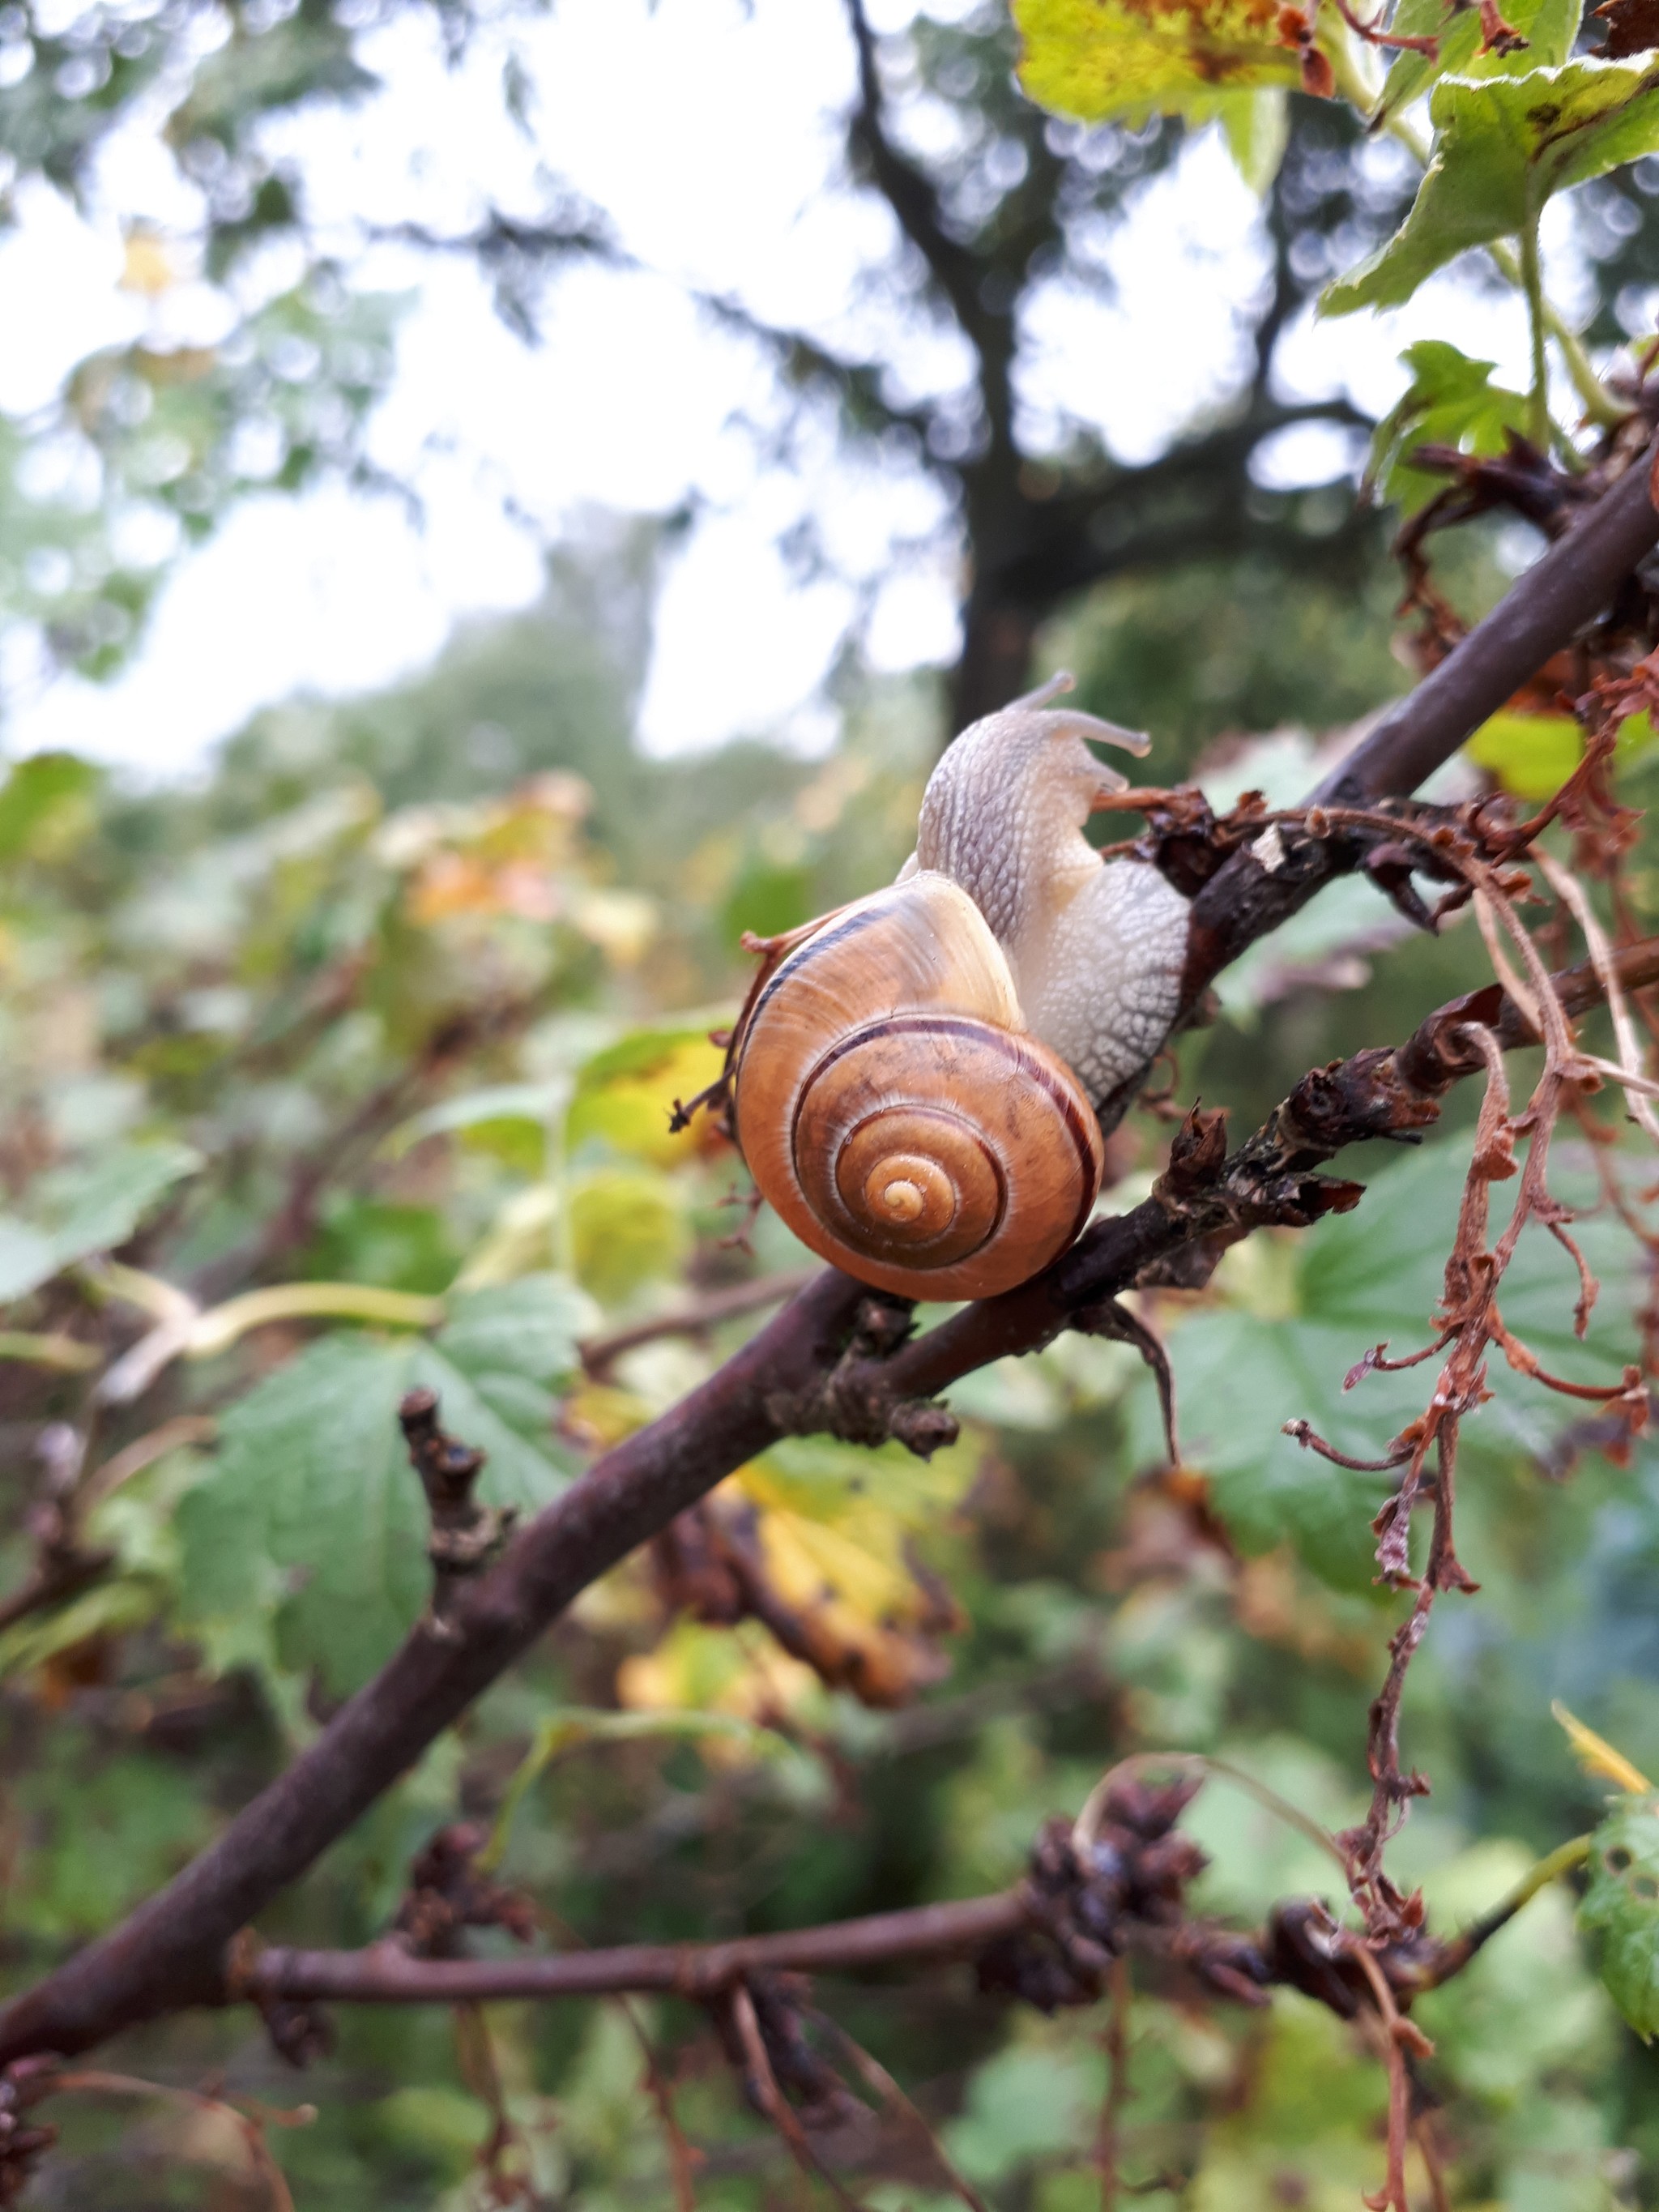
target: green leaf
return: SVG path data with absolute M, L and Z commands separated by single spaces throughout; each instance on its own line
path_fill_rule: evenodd
M 823 1437 L 782 1438 L 750 1465 L 757 1489 L 763 1488 L 770 1499 L 810 1519 L 832 1522 L 844 1518 L 861 1500 L 873 1504 L 904 1528 L 918 1531 L 939 1525 L 957 1505 L 980 1464 L 983 1452 L 978 1440 L 968 1436 L 923 1460 L 892 1442 L 871 1451 Z
M 216 1468 L 185 1498 L 179 1515 L 185 1622 L 224 1642 L 227 1628 L 270 1623 L 282 1664 L 291 1670 L 317 1669 L 331 1692 L 349 1692 L 381 1663 L 421 1613 L 429 1588 L 424 1504 L 395 1417 L 404 1391 L 421 1382 L 439 1391 L 445 1427 L 488 1455 L 480 1497 L 533 1511 L 556 1494 L 568 1479 L 551 1447 L 552 1383 L 574 1366 L 574 1342 L 587 1309 L 567 1284 L 533 1277 L 456 1300 L 452 1319 L 432 1343 L 343 1331 L 316 1342 L 231 1407 L 223 1418 Z
M 1505 21 L 1528 41 L 1526 46 L 1510 54 L 1480 52 L 1483 33 L 1479 8 L 1449 0 L 1401 0 L 1389 27 L 1397 35 L 1429 35 L 1437 41 L 1432 56 L 1403 51 L 1390 67 L 1374 122 L 1387 122 L 1448 74 L 1475 78 L 1521 75 L 1535 69 L 1558 66 L 1570 58 L 1583 12 L 1583 0 L 1512 0 L 1504 10 Z
M 313 1345 L 228 1410 L 223 1419 L 216 1468 L 184 1501 L 179 1516 L 184 1620 L 189 1627 L 262 1616 L 280 1623 L 283 1659 L 292 1668 L 316 1666 L 332 1692 L 347 1692 L 373 1672 L 419 1614 L 427 1593 L 422 1504 L 395 1421 L 398 1401 L 410 1382 L 409 1347 L 343 1332 Z
M 1022 2049 L 1016 2045 L 998 2053 L 974 2073 L 963 2112 L 949 2124 L 947 2141 L 952 2158 L 971 2179 L 985 2185 L 999 2182 L 1024 2165 L 1060 2149 L 1083 2150 L 1099 2102 L 1098 2069 L 1086 2051 Z
M 551 1438 L 556 1388 L 578 1370 L 577 1340 L 596 1323 L 592 1303 L 573 1285 L 550 1275 L 538 1275 L 477 1291 L 454 1301 L 452 1317 L 431 1344 L 414 1347 L 412 1379 L 440 1392 L 445 1426 L 489 1455 L 483 1493 L 495 1503 L 516 1504 L 526 1513 L 537 1510 L 563 1488 L 568 1474 L 554 1454 Z
M 1554 793 L 1583 758 L 1583 731 L 1573 718 L 1503 712 L 1492 717 L 1467 741 L 1464 750 L 1469 758 L 1496 774 L 1504 790 L 1525 799 L 1541 800 Z
M 1522 394 L 1491 383 L 1494 362 L 1471 359 L 1446 341 L 1427 340 L 1409 346 L 1400 358 L 1412 373 L 1412 385 L 1378 428 L 1373 441 L 1368 475 L 1409 514 L 1444 488 L 1446 479 L 1411 466 L 1409 456 L 1419 444 L 1436 443 L 1486 458 L 1504 452 L 1510 432 L 1525 430 L 1528 402 Z
M 1517 78 L 1447 77 L 1437 85 L 1430 105 L 1436 136 L 1432 159 L 1406 222 L 1385 247 L 1326 289 L 1319 310 L 1328 316 L 1402 304 L 1431 273 L 1468 249 L 1523 233 L 1551 195 L 1659 149 L 1659 65 L 1582 57 L 1560 67 L 1531 70 Z
M 1291 87 L 1299 81 L 1299 57 L 1279 40 L 1273 11 L 1251 0 L 1016 0 L 1014 16 L 1023 40 L 1019 78 L 1027 94 L 1043 108 L 1087 121 L 1194 110 L 1213 114 L 1216 94 L 1267 86 Z
M 468 1131 L 506 1121 L 527 1121 L 544 1130 L 565 1097 L 567 1085 L 558 1081 L 495 1085 L 462 1094 L 438 1103 L 401 1124 L 386 1141 L 385 1150 L 398 1157 L 422 1139 L 432 1135 Z
M 178 1182 L 202 1168 L 202 1156 L 191 1146 L 160 1140 L 125 1145 L 106 1152 L 88 1165 L 54 1170 L 37 1180 L 29 1191 L 28 1220 L 0 1215 L 0 1304 L 17 1300 L 76 1261 L 125 1244 L 159 1200 Z
M 1647 2041 L 1659 2030 L 1659 1798 L 1624 1799 L 1595 1832 L 1587 1865 L 1589 1881 L 1579 1909 L 1579 1923 L 1600 1937 L 1600 1972 L 1605 1986 L 1629 2025 Z

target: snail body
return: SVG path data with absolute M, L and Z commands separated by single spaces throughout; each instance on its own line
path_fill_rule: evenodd
M 1030 1278 L 1071 1245 L 1089 1219 L 1104 1170 L 1099 1109 L 1149 1063 L 1175 1015 L 1185 952 L 1188 903 L 1153 868 L 1131 860 L 1103 864 L 1081 832 L 1090 811 L 1124 781 L 1088 752 L 1085 735 L 1145 750 L 1145 740 L 1084 714 L 1044 709 L 1041 694 L 972 726 L 945 752 L 924 794 L 916 852 L 896 884 L 775 945 L 741 1018 L 731 1051 L 737 1140 L 761 1194 L 808 1247 L 860 1279 L 903 1297 L 948 1300 L 989 1297 Z

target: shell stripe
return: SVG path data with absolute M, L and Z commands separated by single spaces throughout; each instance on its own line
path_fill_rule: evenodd
M 866 909 L 845 916 L 814 933 L 785 958 L 767 981 L 752 1006 L 748 1010 L 741 1036 L 735 1042 L 734 1051 L 740 1053 L 775 994 L 786 980 L 793 981 L 813 957 L 842 944 L 886 917 L 883 909 Z
M 945 1033 L 982 1042 L 988 1026 L 974 1017 L 942 1012 L 920 1012 L 878 1018 L 841 1038 L 807 1071 L 798 1088 L 790 1133 L 790 1156 L 796 1158 L 799 1123 L 811 1087 L 824 1072 L 847 1053 L 885 1036 L 919 1032 Z M 1023 1061 L 1025 1078 L 1043 1091 L 1056 1108 L 1075 1152 L 1082 1177 L 1083 1194 L 1063 1249 L 1069 1249 L 1082 1231 L 1092 1211 L 1096 1195 L 1093 1147 L 1076 1098 L 1042 1060 L 1024 1051 L 1018 1032 L 998 1030 L 993 1034 L 1007 1039 L 1012 1056 Z M 997 1163 L 1000 1197 L 998 1218 L 984 1241 L 988 1243 L 1000 1227 L 1006 1211 L 1006 1180 Z M 842 927 L 851 931 L 863 924 L 860 915 Z M 755 1011 L 757 1016 L 765 995 Z

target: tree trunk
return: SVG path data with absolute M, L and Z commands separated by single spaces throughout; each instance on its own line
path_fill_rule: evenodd
M 950 681 L 951 736 L 1006 705 L 1030 688 L 1031 656 L 1041 614 L 1036 610 L 1018 605 L 975 586 L 963 607 L 963 647 Z

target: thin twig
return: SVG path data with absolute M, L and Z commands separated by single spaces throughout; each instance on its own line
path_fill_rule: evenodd
M 1119 2154 L 1122 2108 L 1128 2094 L 1127 2069 L 1128 2033 L 1131 1988 L 1128 1961 L 1121 1956 L 1114 1961 L 1111 1972 L 1107 2024 L 1103 2039 L 1108 2075 L 1097 2144 L 1097 2160 L 1100 2180 L 1102 2212 L 1116 2212 L 1120 2196 Z
M 696 1303 L 582 1342 L 577 1347 L 584 1370 L 592 1381 L 603 1381 L 619 1358 L 647 1343 L 671 1335 L 702 1336 L 721 1323 L 783 1302 L 800 1291 L 812 1279 L 816 1270 L 785 1271 L 701 1295 Z
M 872 2089 L 886 2103 L 899 2112 L 924 2139 L 931 2154 L 953 2192 L 969 2208 L 969 2212 L 989 2212 L 984 2200 L 959 2172 L 933 2128 L 894 2076 L 832 2017 L 815 2010 L 811 2017 L 826 2031 Z
M 745 1983 L 739 1981 L 732 1987 L 726 2001 L 744 2056 L 746 2074 L 757 2102 L 780 2133 L 805 2175 L 822 2179 L 845 2212 L 864 2212 L 858 2199 L 851 2196 L 816 2153 L 800 2122 L 779 2086 L 760 2028 L 753 1999 Z
M 1656 1092 L 1643 1079 L 1641 1048 L 1621 988 L 1611 945 L 1580 882 L 1549 854 L 1539 850 L 1532 857 L 1562 902 L 1570 908 L 1577 921 L 1603 994 L 1619 1046 L 1618 1079 L 1626 1083 L 1631 1115 L 1656 1142 L 1659 1144 L 1659 1121 L 1647 1099 Z M 1604 1073 L 1613 1073 L 1607 1062 L 1596 1059 L 1594 1064 Z
M 1350 1936 L 1345 1948 L 1370 1985 L 1385 2040 L 1389 2083 L 1389 2105 L 1387 2143 L 1387 2172 L 1382 2189 L 1362 2200 L 1371 2212 L 1411 2212 L 1405 2177 L 1405 2154 L 1411 2127 L 1411 2082 L 1407 2054 L 1432 2055 L 1433 2046 L 1425 2036 L 1399 2012 L 1393 1991 L 1373 1953 L 1363 1939 Z

